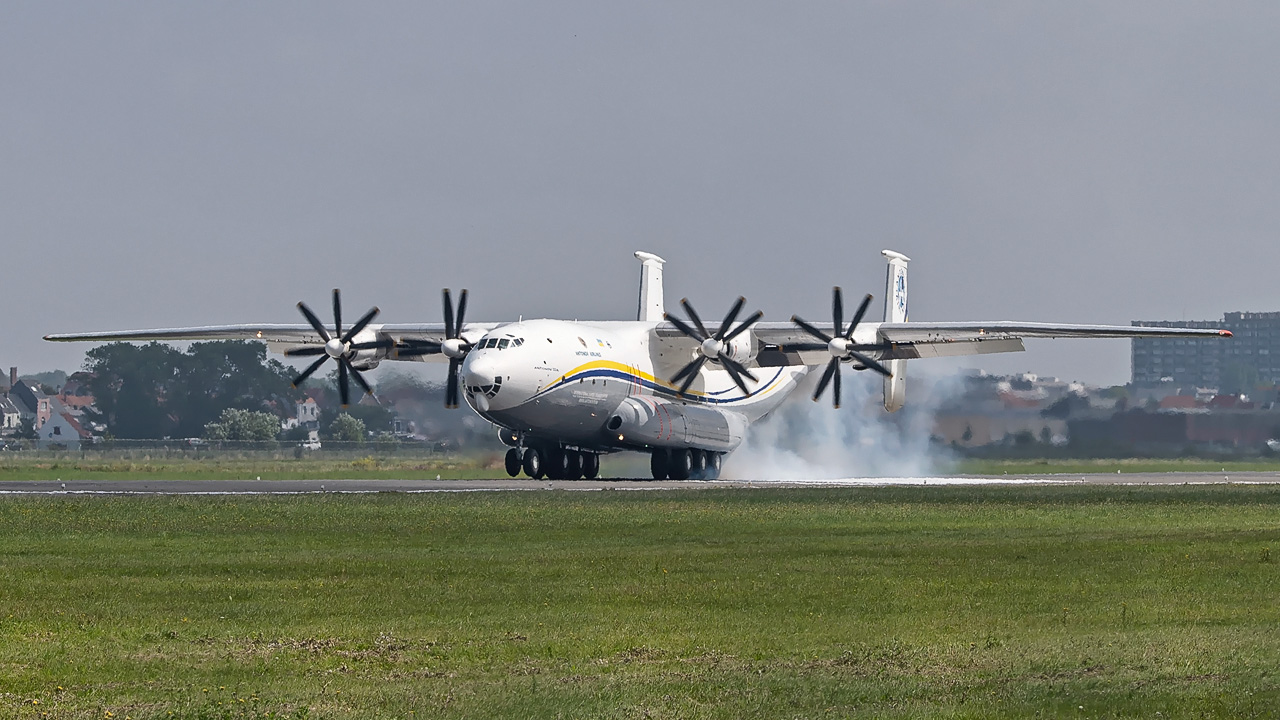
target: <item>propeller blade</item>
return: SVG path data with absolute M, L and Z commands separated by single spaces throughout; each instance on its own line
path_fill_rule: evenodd
M 283 355 L 290 357 L 323 355 L 327 352 L 324 347 L 305 347 L 285 351 Z
M 839 286 L 833 287 L 832 300 L 833 326 L 834 336 L 843 336 L 843 314 L 842 291 Z
M 397 346 L 395 353 L 395 357 L 399 358 L 404 357 L 417 357 L 425 355 L 438 354 L 442 352 L 442 346 L 438 343 L 423 343 L 412 345 L 403 345 Z
M 677 383 L 685 378 L 687 374 L 695 372 L 695 368 L 698 364 L 698 359 L 695 359 L 686 365 L 673 377 L 669 380 L 673 384 Z
M 373 395 L 373 390 L 366 380 L 364 379 L 362 375 L 350 362 L 343 358 L 342 361 L 346 368 L 346 369 L 361 387 L 366 394 Z
M 724 334 L 729 330 L 741 309 L 745 303 L 745 297 L 740 296 L 726 315 L 715 335 L 715 339 L 719 341 L 723 341 L 727 339 Z
M 735 383 L 742 391 L 746 395 L 751 395 L 740 373 L 735 367 L 736 363 L 726 358 L 722 358 L 721 362 Z
M 833 409 L 840 409 L 842 374 L 838 368 L 833 375 L 832 389 L 833 391 Z
M 757 322 L 763 317 L 763 311 L 756 311 L 731 332 L 721 340 L 724 342 L 728 342 Z
M 320 321 L 317 317 L 304 302 L 299 302 L 297 306 L 309 323 L 324 340 L 326 343 L 333 338 L 329 332 Z
M 458 396 L 459 392 L 458 377 L 458 369 L 461 363 L 459 359 L 450 359 L 449 366 L 446 389 L 446 408 L 452 409 L 458 407 Z
M 336 287 L 333 291 L 333 304 L 335 328 L 335 337 L 343 337 L 342 329 L 340 291 Z
M 380 348 L 384 348 L 389 349 L 395 346 L 395 342 L 389 338 L 386 338 L 378 340 L 360 343 L 355 343 L 350 345 L 351 350 L 360 350 Z
M 678 395 L 685 396 L 692 383 L 707 360 L 705 356 L 700 355 L 689 367 L 694 368 L 688 374 L 678 391 Z
M 468 291 L 464 288 L 460 293 L 457 311 L 454 337 L 461 337 L 463 329 L 465 312 L 467 304 Z
M 446 339 L 451 339 L 456 337 L 454 330 L 454 319 L 453 306 L 449 289 L 443 289 L 443 304 L 444 310 L 445 332 Z
M 363 316 L 357 322 L 341 339 L 344 344 L 348 343 L 376 317 L 380 312 L 379 308 L 375 306 Z
M 833 338 L 805 321 L 797 316 L 793 315 L 792 322 L 812 336 L 822 340 L 826 343 L 830 343 Z
M 741 364 L 729 357 L 722 355 L 717 359 L 727 368 L 750 379 L 753 382 L 757 382 L 757 378 Z
M 859 306 L 844 336 L 846 340 L 851 340 L 855 329 L 862 319 L 872 299 L 872 294 L 867 294 Z
M 892 373 L 881 364 L 867 356 L 855 351 L 850 351 L 850 355 L 860 363 L 866 367 L 886 377 L 892 377 Z
M 344 408 L 349 405 L 349 386 L 347 374 L 347 363 L 344 357 L 339 363 L 338 372 L 338 380 L 341 405 Z
M 700 342 L 704 340 L 706 336 L 699 336 L 695 330 L 691 328 L 678 318 L 669 314 L 664 314 L 664 318 L 674 326 L 681 332 L 687 336 L 699 341 Z
M 815 401 L 817 401 L 830 381 L 832 376 L 838 369 L 839 360 L 833 357 L 829 362 L 825 371 L 821 378 L 812 398 Z
M 701 333 L 701 338 L 704 339 L 711 336 L 706 329 L 701 319 L 687 299 L 687 298 L 681 300 L 681 304 L 690 318 Z
M 327 355 L 320 358 L 294 379 L 292 383 L 293 387 L 297 387 L 315 372 L 329 359 Z

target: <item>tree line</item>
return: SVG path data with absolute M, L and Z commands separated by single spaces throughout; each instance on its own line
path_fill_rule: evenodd
M 86 384 L 96 403 L 88 419 L 104 424 L 112 437 L 124 439 L 151 439 L 193 437 L 232 439 L 246 434 L 255 439 L 265 439 L 270 425 L 274 438 L 281 418 L 293 416 L 303 393 L 291 385 L 295 370 L 268 356 L 265 343 L 250 341 L 193 342 L 186 351 L 156 342 L 146 344 L 112 343 L 88 350 L 83 368 L 89 375 Z M 345 410 L 346 416 L 360 421 L 371 432 L 390 432 L 393 414 L 382 407 L 353 406 Z M 336 428 L 333 424 L 342 413 L 332 410 L 321 412 L 321 433 L 350 435 L 353 425 L 344 419 Z

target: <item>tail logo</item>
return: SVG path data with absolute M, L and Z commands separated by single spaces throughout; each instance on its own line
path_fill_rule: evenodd
M 906 284 L 905 272 L 900 269 L 897 273 L 894 292 L 895 300 L 898 310 L 905 314 L 907 307 Z

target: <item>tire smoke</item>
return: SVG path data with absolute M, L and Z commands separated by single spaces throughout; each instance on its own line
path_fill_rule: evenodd
M 796 391 L 773 415 L 752 425 L 742 446 L 726 458 L 722 478 L 738 480 L 789 480 L 937 476 L 953 459 L 948 449 L 931 441 L 936 412 L 948 398 L 958 396 L 963 387 L 958 377 L 912 377 L 906 407 L 891 415 L 882 408 L 882 385 L 878 374 L 845 372 L 845 406 L 835 410 L 825 398 L 815 403 L 810 398 L 817 374 L 813 372 Z

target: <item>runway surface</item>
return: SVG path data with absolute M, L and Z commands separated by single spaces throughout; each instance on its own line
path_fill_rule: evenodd
M 659 491 L 817 487 L 850 487 L 1060 484 L 1139 485 L 1218 484 L 1280 484 L 1280 473 L 1132 473 L 1071 475 L 1051 474 L 1044 475 L 815 479 L 809 480 L 762 480 L 664 481 L 615 479 L 562 481 L 519 479 L 443 480 L 425 479 L 381 480 L 154 480 L 114 480 L 12 481 L 0 482 L 0 495 L 65 494 L 149 495 L 235 495 L 272 494 L 490 492 L 555 490 L 566 491 Z

